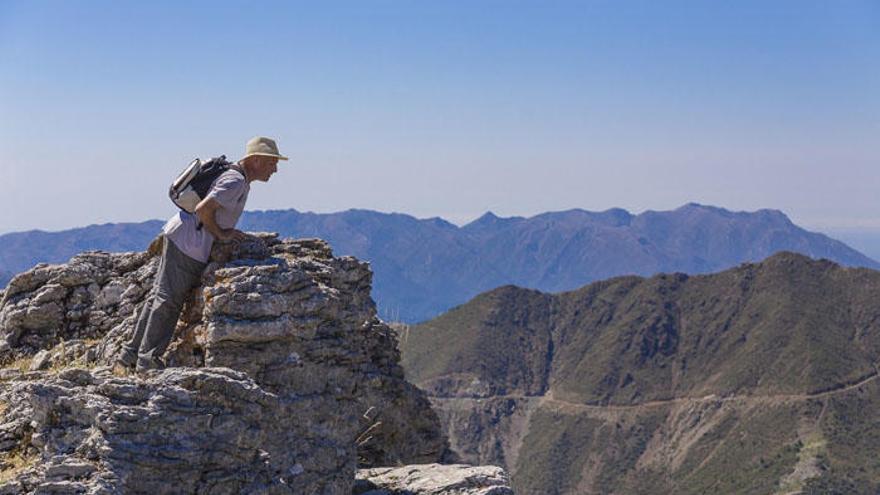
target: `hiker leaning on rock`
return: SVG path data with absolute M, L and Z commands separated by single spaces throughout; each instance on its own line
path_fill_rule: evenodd
M 214 240 L 242 240 L 246 235 L 234 228 L 244 208 L 252 180 L 267 181 L 277 170 L 277 162 L 288 158 L 279 154 L 275 141 L 265 137 L 255 137 L 247 143 L 245 156 L 214 179 L 202 200 L 198 202 L 192 214 L 182 210 L 168 220 L 163 229 L 163 245 L 161 258 L 153 286 L 138 317 L 130 342 L 124 345 L 121 355 L 117 359 L 117 364 L 127 368 L 136 367 L 138 371 L 164 368 L 161 358 L 170 343 L 184 300 L 191 289 L 198 285 L 209 258 Z

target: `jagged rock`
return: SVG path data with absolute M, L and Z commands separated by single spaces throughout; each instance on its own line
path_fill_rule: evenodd
M 239 244 L 218 243 L 199 287 L 185 306 L 167 357 L 170 369 L 141 376 L 113 376 L 107 367 L 128 337 L 153 280 L 157 264 L 155 244 L 147 253 L 114 255 L 94 251 L 75 257 L 66 265 L 41 265 L 12 279 L 0 307 L 0 364 L 30 360 L 30 365 L 3 370 L 0 409 L 0 452 L 17 452 L 36 460 L 0 488 L 0 493 L 20 491 L 114 493 L 351 493 L 357 467 L 448 461 L 448 443 L 439 431 L 439 422 L 423 393 L 403 379 L 394 332 L 375 316 L 369 265 L 350 257 L 333 257 L 328 245 L 319 239 L 281 240 L 270 234 L 259 234 Z
M 108 373 L 71 369 L 44 380 L 16 383 L 3 400 L 14 407 L 6 417 L 31 419 L 25 427 L 31 431 L 30 446 L 50 455 L 18 478 L 26 490 L 40 491 L 59 481 L 82 482 L 109 492 L 174 493 L 201 493 L 286 492 L 280 489 L 293 484 L 286 473 L 296 461 L 291 454 L 342 466 L 350 463 L 341 452 L 323 442 L 324 438 L 309 438 L 309 426 L 296 421 L 282 422 L 272 421 L 279 409 L 279 398 L 261 388 L 244 374 L 226 369 L 200 369 L 178 368 L 155 373 L 146 379 L 131 377 L 118 378 Z M 323 475 L 322 485 L 333 486 L 332 476 Z M 309 475 L 314 478 L 319 475 L 313 470 Z
M 157 264 L 158 242 L 144 253 L 119 253 L 87 252 L 72 258 L 67 264 L 55 265 L 40 264 L 28 271 L 15 276 L 8 284 L 0 301 L 0 364 L 7 363 L 23 356 L 31 356 L 42 350 L 51 348 L 68 339 L 98 339 L 132 313 L 152 284 Z M 117 293 L 120 287 L 127 288 L 121 293 Z
M 507 474 L 500 467 L 492 466 L 481 466 L 477 467 L 459 464 L 446 465 L 436 464 L 426 464 L 424 465 L 412 465 L 393 468 L 384 468 L 362 469 L 358 473 L 353 495 L 497 495 L 513 495 Z
M 29 367 L 29 371 L 34 371 L 43 370 L 49 367 L 52 354 L 49 350 L 40 350 L 34 357 Z

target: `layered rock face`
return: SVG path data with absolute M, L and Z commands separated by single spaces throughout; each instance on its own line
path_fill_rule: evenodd
M 481 466 L 477 467 L 459 464 L 449 465 L 432 464 L 366 469 L 359 471 L 353 495 L 407 495 L 416 493 L 424 494 L 489 495 L 513 495 L 513 491 L 509 488 L 507 475 L 501 468 L 493 466 Z
M 367 264 L 350 257 L 333 257 L 328 245 L 320 240 L 280 240 L 274 235 L 261 233 L 240 244 L 217 244 L 200 286 L 186 304 L 167 355 L 169 369 L 136 375 L 114 372 L 109 366 L 130 334 L 156 272 L 158 245 L 140 254 L 86 253 L 58 266 L 41 265 L 12 279 L 0 304 L 0 355 L 2 387 L 0 394 L 0 493 L 49 492 L 82 493 L 352 493 L 357 468 L 448 461 L 448 448 L 435 415 L 423 394 L 403 379 L 394 332 L 378 318 L 370 295 L 371 273 Z

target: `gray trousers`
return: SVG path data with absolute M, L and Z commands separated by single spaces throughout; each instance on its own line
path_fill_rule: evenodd
M 185 299 L 192 288 L 199 284 L 206 264 L 198 261 L 184 254 L 168 238 L 163 238 L 162 255 L 153 286 L 140 313 L 130 342 L 125 345 L 124 352 L 138 353 L 138 365 L 149 366 L 153 359 L 162 357 L 170 342 Z

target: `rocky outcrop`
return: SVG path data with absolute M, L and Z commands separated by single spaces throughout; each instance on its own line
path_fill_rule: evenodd
M 501 468 L 493 466 L 481 466 L 477 467 L 459 464 L 449 465 L 430 464 L 426 465 L 414 465 L 392 468 L 378 468 L 359 470 L 354 495 L 407 495 L 411 494 L 436 495 L 448 494 L 465 495 L 514 495 L 509 486 L 508 477 Z
M 160 243 L 155 243 L 144 253 L 117 253 L 89 252 L 73 257 L 67 264 L 55 265 L 39 264 L 32 269 L 14 277 L 7 286 L 0 302 L 0 363 L 8 363 L 18 357 L 32 355 L 41 350 L 48 350 L 64 342 L 96 341 L 131 314 L 143 300 L 152 284 L 158 261 L 156 256 Z
M 4 452 L 0 493 L 39 492 L 92 493 L 351 493 L 357 467 L 431 463 L 449 459 L 447 442 L 425 396 L 403 378 L 394 332 L 378 318 L 370 295 L 371 273 L 368 265 L 350 257 L 334 257 L 327 244 L 319 240 L 279 240 L 276 235 L 260 234 L 238 244 L 217 244 L 200 286 L 186 304 L 167 356 L 171 369 L 139 375 L 113 373 L 109 365 L 128 336 L 151 285 L 157 264 L 156 245 L 143 254 L 84 253 L 64 265 L 41 265 L 12 279 L 0 305 L 0 362 L 6 367 L 0 374 L 0 451 Z
M 21 434 L 30 447 L 37 450 L 34 466 L 5 487 L 6 493 L 61 490 L 70 493 L 238 493 L 281 492 L 285 486 L 307 486 L 318 491 L 346 484 L 327 472 L 334 466 L 338 478 L 346 475 L 347 459 L 328 444 L 321 449 L 308 433 L 312 424 L 297 421 L 281 422 L 274 421 L 281 398 L 264 390 L 243 373 L 221 368 L 170 368 L 144 380 L 112 376 L 107 370 L 95 371 L 72 369 L 36 380 L 17 382 L 4 398 L 12 409 L 6 413 L 15 422 L 5 424 L 4 443 Z M 306 462 L 325 461 L 324 470 Z M 344 488 L 328 492 L 344 493 Z

